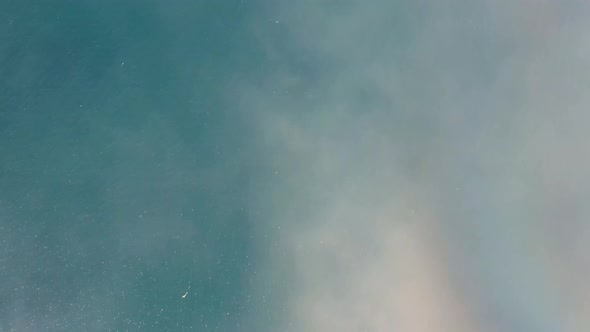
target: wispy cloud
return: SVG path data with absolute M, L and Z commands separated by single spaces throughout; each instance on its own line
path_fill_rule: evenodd
M 582 303 L 589 295 L 583 280 L 588 274 L 587 236 L 589 211 L 583 206 L 588 189 L 588 87 L 590 83 L 588 15 L 580 14 L 589 7 L 573 1 L 462 2 L 458 1 L 367 1 L 328 2 L 302 1 L 271 5 L 256 28 L 275 65 L 263 79 L 240 91 L 242 99 L 253 109 L 268 151 L 269 163 L 275 163 L 280 185 L 260 195 L 276 204 L 263 229 L 278 225 L 278 248 L 268 268 L 275 278 L 286 278 L 293 287 L 287 294 L 283 327 L 298 331 L 585 331 L 590 325 Z

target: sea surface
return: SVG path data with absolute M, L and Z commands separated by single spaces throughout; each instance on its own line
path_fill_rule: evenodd
M 590 153 L 590 5 L 578 0 L 472 0 L 170 0 L 0 0 L 0 331 L 60 331 L 431 332 L 590 332 Z

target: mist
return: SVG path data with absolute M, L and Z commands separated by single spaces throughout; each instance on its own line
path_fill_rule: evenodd
M 576 0 L 442 1 L 202 1 L 174 2 L 128 1 L 25 3 L 7 1 L 0 3 L 0 198 L 0 330 L 13 331 L 491 331 L 589 331 L 589 286 L 589 189 L 590 93 L 590 6 Z
M 458 1 L 368 1 L 327 2 L 302 1 L 295 3 L 270 3 L 263 15 L 273 22 L 255 30 L 275 64 L 260 81 L 238 87 L 238 95 L 253 111 L 281 185 L 260 196 L 273 207 L 263 229 L 276 229 L 277 243 L 268 268 L 272 280 L 285 278 L 289 288 L 280 298 L 285 312 L 281 329 L 301 331 L 584 331 L 589 324 L 583 303 L 587 300 L 588 250 L 588 210 L 585 206 L 588 168 L 588 119 L 589 49 L 587 6 L 575 1 L 462 2 Z

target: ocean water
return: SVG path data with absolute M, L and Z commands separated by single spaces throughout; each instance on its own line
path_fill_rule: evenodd
M 238 75 L 245 75 L 261 62 L 248 46 L 248 37 L 242 30 L 251 7 L 239 1 L 214 2 L 198 1 L 173 4 L 156 1 L 81 1 L 31 2 L 5 1 L 0 4 L 1 22 L 0 71 L 0 168 L 0 256 L 0 330 L 11 331 L 239 330 L 240 321 L 258 300 L 248 291 L 258 264 L 252 244 L 252 224 L 256 218 L 247 211 L 249 189 L 259 166 L 252 149 L 252 134 L 226 92 Z
M 244 1 L 137 1 L 24 1 L 0 0 L 0 331 L 455 331 L 563 331 L 589 331 L 590 270 L 589 169 L 590 6 L 578 1 L 414 1 L 358 0 Z

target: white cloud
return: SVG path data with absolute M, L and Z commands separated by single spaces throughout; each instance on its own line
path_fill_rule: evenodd
M 553 330 L 584 331 L 590 326 L 582 301 L 587 298 L 583 279 L 588 275 L 586 247 L 588 210 L 584 208 L 588 174 L 588 86 L 590 82 L 588 16 L 580 13 L 589 6 L 571 1 L 534 3 L 530 1 L 464 3 L 457 1 L 390 2 L 386 1 L 306 1 L 272 6 L 265 15 L 280 17 L 281 25 L 257 29 L 276 65 L 263 82 L 242 91 L 242 97 L 255 111 L 272 162 L 278 164 L 282 185 L 260 195 L 280 204 L 267 218 L 272 225 L 281 225 L 279 249 L 268 267 L 275 278 L 287 278 L 293 287 L 287 296 L 287 316 L 282 327 L 298 331 L 492 331 Z

